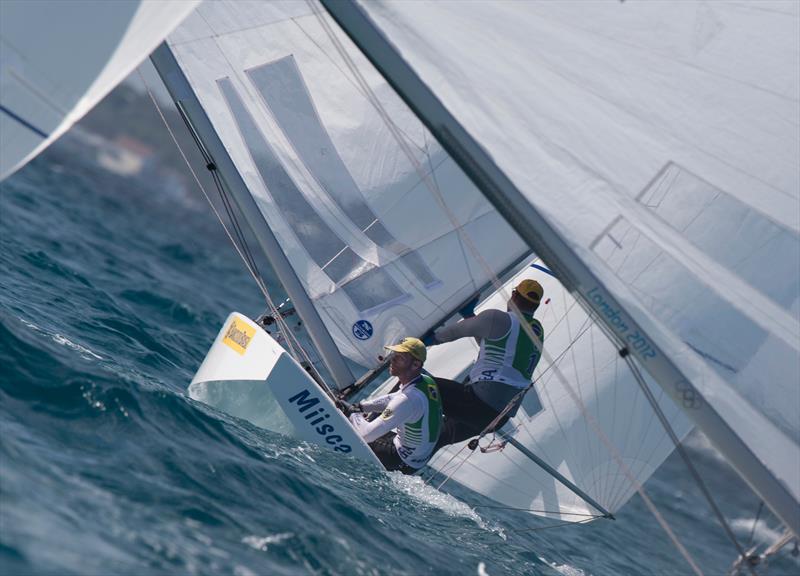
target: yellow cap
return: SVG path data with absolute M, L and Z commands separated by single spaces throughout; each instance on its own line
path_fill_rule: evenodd
M 419 339 L 412 337 L 406 337 L 399 344 L 395 345 L 384 346 L 384 348 L 397 352 L 403 352 L 411 354 L 416 359 L 424 363 L 426 359 L 427 353 L 425 344 Z
M 524 279 L 516 286 L 515 291 L 523 298 L 535 304 L 539 304 L 543 296 L 543 288 L 539 282 L 531 279 Z

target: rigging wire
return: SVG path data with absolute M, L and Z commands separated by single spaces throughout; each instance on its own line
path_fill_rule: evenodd
M 254 258 L 250 250 L 241 227 L 236 216 L 228 194 L 224 192 L 224 188 L 217 169 L 211 169 L 210 172 L 218 191 L 221 200 L 224 206 L 230 222 L 231 222 L 244 254 L 258 278 L 262 278 Z
M 448 218 L 476 259 L 484 269 L 498 291 L 505 294 L 505 289 L 491 267 L 463 229 L 443 198 L 441 192 L 410 151 L 407 144 L 400 135 L 377 97 L 361 75 L 317 5 L 313 0 L 306 0 L 322 27 L 356 79 L 362 87 L 370 102 L 381 117 L 394 138 L 430 191 Z M 629 480 L 643 499 L 646 505 L 686 561 L 697 575 L 702 575 L 702 571 L 688 551 L 678 539 L 666 521 L 646 494 L 642 485 L 635 478 L 617 450 L 603 432 L 596 420 L 591 416 L 581 399 L 561 372 L 556 368 L 557 377 L 581 412 L 584 418 L 596 432 L 624 474 Z M 540 340 L 526 323 L 519 323 L 527 335 L 542 351 L 542 357 L 549 356 L 544 349 Z M 521 316 L 517 307 L 511 302 L 512 311 Z M 576 299 L 580 299 L 580 295 L 576 293 Z M 587 305 L 581 298 L 581 304 Z
M 224 230 L 234 248 L 242 259 L 251 275 L 267 300 L 271 300 L 264 284 L 257 272 L 251 267 L 248 259 L 238 245 L 197 175 L 167 120 L 150 87 L 138 67 L 137 72 L 154 106 L 195 181 Z M 193 129 L 188 129 L 198 146 L 200 151 L 207 163 L 207 167 L 215 166 L 207 152 L 202 145 Z M 183 120 L 188 124 L 188 120 L 179 105 L 177 107 Z
M 177 101 L 176 107 L 188 130 L 205 161 L 225 206 L 227 214 L 233 223 L 236 235 L 242 243 L 242 247 L 238 244 L 209 195 L 187 157 L 172 128 L 169 124 L 152 90 L 141 71 L 137 67 L 137 73 L 172 140 L 178 150 L 193 178 L 237 253 L 240 257 L 262 293 L 269 309 L 273 316 L 280 332 L 284 336 L 289 352 L 298 362 L 305 361 L 310 369 L 319 377 L 314 365 L 279 311 L 271 297 L 265 283 L 258 270 L 226 193 L 221 179 L 216 169 L 216 165 L 189 121 L 188 116 Z M 322 387 L 327 392 L 327 387 Z
M 759 506 L 753 522 L 753 525 L 745 548 L 749 548 L 752 543 L 760 516 L 763 509 L 764 503 L 762 499 L 759 503 Z
M 634 377 L 639 385 L 665 430 L 673 442 L 675 449 L 679 454 L 701 492 L 706 499 L 714 514 L 741 557 L 745 558 L 746 552 L 739 542 L 712 495 L 695 466 L 657 402 L 638 367 L 631 356 L 627 351 L 627 347 L 623 349 L 626 353 L 624 355 L 620 352 Z M 750 566 L 752 574 L 756 572 Z

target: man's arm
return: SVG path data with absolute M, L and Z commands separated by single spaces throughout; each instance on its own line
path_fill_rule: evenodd
M 367 443 L 371 442 L 390 432 L 409 420 L 419 416 L 418 406 L 403 394 L 397 394 L 390 401 L 379 417 L 370 422 L 365 419 L 363 415 L 357 413 L 350 416 L 350 420 L 357 431 Z
M 387 394 L 375 398 L 363 400 L 359 404 L 361 408 L 361 411 L 366 413 L 381 412 L 388 406 L 394 395 L 395 394 Z
M 475 316 L 451 325 L 440 328 L 434 332 L 435 344 L 447 342 L 466 337 L 472 337 L 479 341 L 483 339 L 497 339 L 505 335 L 511 327 L 511 319 L 507 313 L 496 309 L 488 309 Z

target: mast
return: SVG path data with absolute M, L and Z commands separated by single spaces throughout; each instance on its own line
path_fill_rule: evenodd
M 705 401 L 686 370 L 679 367 L 648 335 L 659 330 L 645 314 L 636 314 L 636 321 L 612 294 L 626 292 L 622 281 L 610 276 L 600 278 L 583 262 L 574 248 L 569 245 L 494 162 L 490 156 L 445 107 L 355 1 L 321 0 L 327 11 L 386 79 L 509 224 L 550 267 L 568 290 L 612 332 L 619 343 L 626 341 L 618 326 L 605 317 L 603 306 L 618 311 L 617 317 L 646 336 L 655 357 L 645 356 L 638 350 L 621 347 L 620 353 L 632 353 L 679 406 L 683 406 L 687 390 L 699 400 L 684 409 L 750 486 L 796 535 L 800 535 L 800 516 L 797 512 L 798 503 L 789 486 L 780 481 L 709 403 Z M 688 353 L 682 359 L 693 373 L 702 373 L 703 366 Z M 759 421 L 764 417 L 747 406 L 740 411 Z M 710 379 L 719 378 L 707 371 L 704 376 Z
M 151 54 L 151 59 L 174 101 L 184 108 L 194 129 L 214 161 L 233 197 L 295 307 L 338 388 L 344 388 L 353 383 L 354 377 L 286 256 L 266 222 L 258 207 L 202 107 L 183 72 L 178 65 L 169 47 L 164 42 Z

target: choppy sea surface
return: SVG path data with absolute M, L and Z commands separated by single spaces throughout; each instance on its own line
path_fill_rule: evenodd
M 197 202 L 140 181 L 118 177 L 86 163 L 61 144 L 0 185 L 0 574 L 231 574 L 237 576 L 284 574 L 395 574 L 676 575 L 693 573 L 637 495 L 611 520 L 567 527 L 517 512 L 478 507 L 467 491 L 438 492 L 420 480 L 371 470 L 357 462 L 333 458 L 319 448 L 254 427 L 189 399 L 184 391 L 227 314 L 234 309 L 254 316 L 265 308 L 260 294 L 209 209 L 198 209 Z M 675 453 L 645 486 L 647 493 L 705 574 L 725 574 L 736 554 Z M 759 501 L 698 433 L 689 438 L 688 451 L 742 542 L 771 543 L 779 534 L 778 523 L 764 511 L 755 522 Z M 800 565 L 787 549 L 758 574 L 799 574 Z

